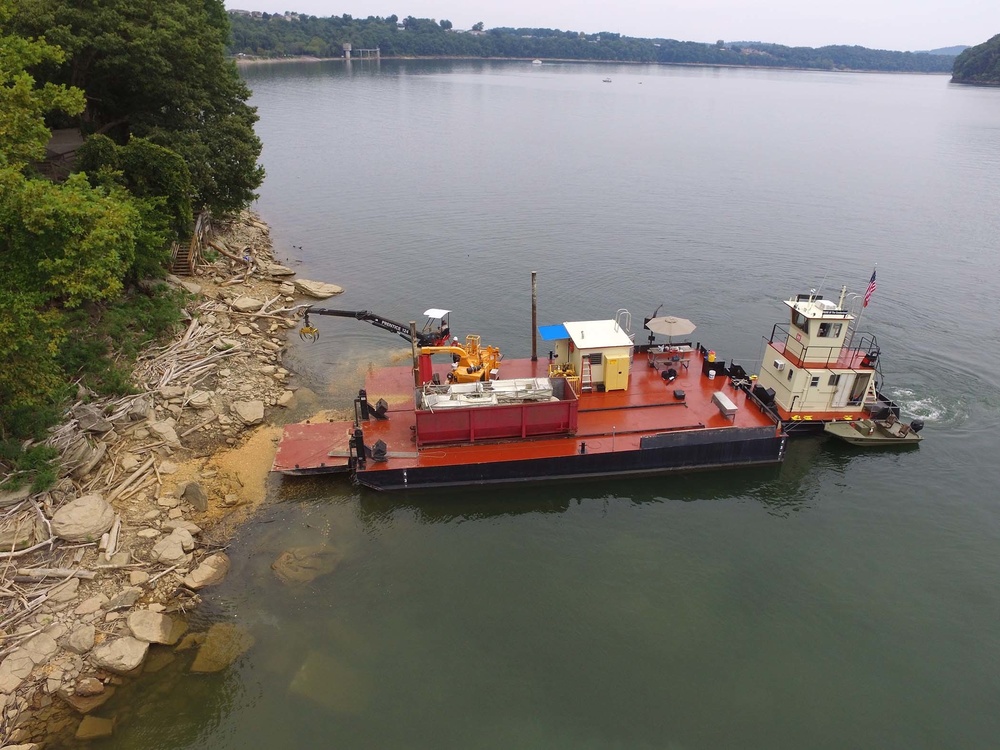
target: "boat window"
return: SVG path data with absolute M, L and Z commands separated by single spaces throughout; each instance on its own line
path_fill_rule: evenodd
M 792 315 L 792 324 L 804 331 L 808 331 L 808 318 L 802 313 L 796 310 L 793 310 Z
M 811 378 L 810 387 L 816 387 L 819 385 L 820 377 L 818 376 L 812 376 Z
M 828 386 L 836 386 L 839 384 L 841 375 L 839 374 L 831 374 L 828 381 Z
M 787 376 L 787 380 L 791 382 L 794 372 L 794 368 L 789 368 Z
M 821 322 L 819 326 L 818 333 L 818 337 L 830 337 L 839 338 L 842 328 L 842 323 Z

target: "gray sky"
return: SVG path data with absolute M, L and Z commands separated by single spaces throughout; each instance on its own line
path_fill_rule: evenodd
M 922 50 L 959 44 L 976 45 L 1000 32 L 1000 0 L 810 0 L 543 0 L 343 0 L 335 3 L 328 0 L 225 0 L 226 7 L 273 12 L 296 11 L 318 16 L 349 14 L 357 18 L 392 15 L 451 20 L 456 29 L 467 29 L 480 20 L 488 28 L 500 26 L 548 28 L 589 32 L 610 31 L 638 37 L 661 37 L 692 41 L 764 41 L 796 46 L 821 46 L 829 44 L 855 44 L 872 48 L 900 50 Z

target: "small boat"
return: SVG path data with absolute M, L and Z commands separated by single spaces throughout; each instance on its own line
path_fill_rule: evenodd
M 823 426 L 825 432 L 853 445 L 868 447 L 894 447 L 917 445 L 923 438 L 918 434 L 923 427 L 922 420 L 915 420 L 908 424 L 903 423 L 891 415 L 885 419 L 862 419 L 827 423 Z
M 611 83 L 612 81 L 612 79 L 610 77 L 602 79 L 604 80 L 602 81 L 606 83 Z
M 532 61 L 532 65 L 542 65 L 542 60 L 538 59 L 533 59 Z

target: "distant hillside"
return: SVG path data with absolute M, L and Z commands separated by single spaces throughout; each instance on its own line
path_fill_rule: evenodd
M 955 46 L 946 47 L 923 51 L 920 53 L 955 57 L 970 47 L 967 45 L 957 45 Z
M 967 49 L 956 58 L 954 63 L 952 81 L 958 83 L 985 84 L 1000 85 L 1000 33 L 982 44 Z
M 470 30 L 456 30 L 450 21 L 391 16 L 356 19 L 348 15 L 321 18 L 292 12 L 273 14 L 230 10 L 232 55 L 264 57 L 309 56 L 324 58 L 343 57 L 343 45 L 350 43 L 355 50 L 378 48 L 382 57 L 462 57 L 615 61 L 624 62 L 796 68 L 803 69 L 938 73 L 951 73 L 953 58 L 947 55 L 866 49 L 858 46 L 830 46 L 816 49 L 755 42 L 707 43 L 626 37 L 612 32 L 589 33 L 538 28 L 494 28 L 487 30 L 479 22 Z

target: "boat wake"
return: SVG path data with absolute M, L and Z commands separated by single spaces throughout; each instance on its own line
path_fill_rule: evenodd
M 892 399 L 898 403 L 904 416 L 916 417 L 926 421 L 941 422 L 952 421 L 965 415 L 959 407 L 959 403 L 949 406 L 940 403 L 933 397 L 919 394 L 910 389 L 902 388 L 891 392 Z

